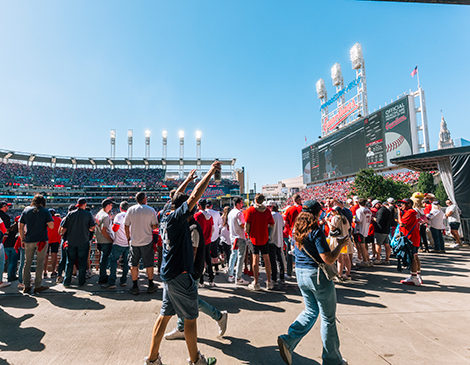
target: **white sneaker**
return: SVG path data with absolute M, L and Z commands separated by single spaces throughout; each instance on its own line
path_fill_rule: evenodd
M 219 329 L 219 336 L 221 337 L 225 334 L 227 326 L 228 318 L 228 312 L 226 311 L 221 311 L 222 316 L 217 322 Z
M 160 354 L 159 354 L 156 360 L 152 361 L 149 360 L 148 357 L 145 357 L 145 361 L 144 365 L 163 365 L 162 361 L 161 360 Z
M 376 259 L 371 262 L 375 265 L 382 265 L 383 263 L 380 259 Z
M 174 328 L 172 331 L 164 335 L 164 337 L 166 340 L 185 339 L 185 336 L 184 331 L 179 331 L 178 328 Z
M 2 288 L 10 286 L 12 284 L 9 282 L 3 282 L 1 283 L 0 284 L 0 288 Z
M 460 248 L 460 245 L 458 243 L 454 243 L 456 244 L 451 245 L 451 248 L 456 249 Z
M 267 283 L 266 281 L 266 289 L 269 290 L 270 290 L 274 289 L 274 285 L 272 281 L 268 281 Z
M 421 275 L 417 275 L 417 277 L 419 281 L 420 285 L 424 284 L 423 283 L 423 280 Z
M 249 283 L 248 281 L 242 278 L 241 278 L 237 280 L 236 285 L 248 285 Z
M 216 287 L 216 284 L 212 281 L 213 282 L 209 282 L 208 285 L 210 287 Z
M 205 356 L 200 353 L 198 350 L 199 356 L 198 360 L 194 363 L 193 364 L 189 358 L 188 360 L 188 364 L 191 365 L 212 365 L 216 364 L 216 360 L 214 357 L 210 357 L 206 359 Z
M 203 288 L 206 286 L 202 283 L 199 283 L 198 286 L 198 288 Z
M 23 290 L 25 287 L 26 286 L 22 283 L 19 283 L 17 287 L 18 289 Z
M 412 275 L 407 278 L 403 280 L 399 281 L 403 284 L 407 285 L 411 285 L 420 286 L 421 284 L 417 276 L 414 276 Z
M 257 291 L 261 290 L 260 284 L 255 284 L 254 280 L 253 282 L 248 285 L 248 289 L 250 290 Z
M 231 283 L 235 282 L 235 277 L 232 275 L 228 277 L 228 282 Z

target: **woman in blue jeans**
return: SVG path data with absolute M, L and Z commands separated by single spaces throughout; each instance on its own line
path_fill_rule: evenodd
M 304 300 L 305 308 L 302 312 L 290 326 L 287 334 L 278 337 L 278 343 L 280 354 L 286 364 L 292 364 L 292 355 L 294 350 L 303 337 L 310 331 L 319 315 L 321 319 L 321 332 L 323 347 L 322 359 L 324 365 L 347 365 L 347 361 L 343 359 L 339 350 L 340 345 L 336 325 L 336 295 L 334 283 L 328 280 L 316 262 L 332 264 L 336 261 L 343 247 L 348 243 L 344 240 L 338 240 L 338 245 L 332 252 L 326 242 L 326 238 L 318 223 L 321 211 L 321 206 L 316 200 L 310 200 L 303 203 L 302 211 L 298 216 L 294 228 L 294 236 L 296 243 L 294 250 L 295 258 L 295 267 L 297 282 Z

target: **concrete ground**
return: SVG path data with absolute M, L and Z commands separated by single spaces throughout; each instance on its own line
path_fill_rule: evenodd
M 470 364 L 470 250 L 468 245 L 458 250 L 448 249 L 447 254 L 421 254 L 424 283 L 423 287 L 409 287 L 398 282 L 408 274 L 397 272 L 395 265 L 360 269 L 353 273 L 353 281 L 336 285 L 338 301 L 337 316 L 342 355 L 353 365 L 386 364 L 402 365 L 425 364 Z M 143 364 L 143 359 L 148 353 L 152 328 L 161 305 L 162 290 L 150 295 L 144 293 L 145 283 L 142 272 L 141 295 L 134 296 L 119 288 L 115 290 L 103 290 L 97 283 L 97 275 L 90 279 L 86 287 L 65 289 L 62 284 L 53 284 L 51 289 L 36 295 L 21 295 L 14 285 L 0 292 L 0 364 L 20 365 L 25 364 L 124 364 Z M 223 273 L 216 277 L 217 288 L 199 290 L 201 297 L 218 308 L 229 312 L 228 329 L 223 339 L 217 339 L 217 324 L 203 313 L 198 320 L 199 348 L 204 355 L 217 357 L 219 364 L 283 364 L 278 352 L 276 341 L 278 335 L 286 332 L 289 325 L 303 309 L 302 299 L 294 279 L 272 291 L 251 292 L 227 283 Z M 300 365 L 321 364 L 321 340 L 319 322 L 300 343 L 295 352 L 293 363 Z M 160 349 L 165 365 L 188 364 L 185 342 L 181 340 L 170 341 L 164 340 Z M 167 330 L 174 328 L 176 320 L 172 319 Z

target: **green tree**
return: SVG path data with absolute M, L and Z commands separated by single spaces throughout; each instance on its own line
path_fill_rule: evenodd
M 441 206 L 445 206 L 445 202 L 448 198 L 448 196 L 446 192 L 443 184 L 441 180 L 437 185 L 434 193 L 436 197 L 439 201 Z
M 395 199 L 401 199 L 411 196 L 411 186 L 405 183 L 395 181 L 391 179 L 386 179 L 381 175 L 376 174 L 373 169 L 362 169 L 357 175 L 353 187 L 354 194 L 364 198 L 373 197 L 381 201 L 385 201 L 387 198 L 392 197 Z
M 417 188 L 417 191 L 424 193 L 434 193 L 435 191 L 434 179 L 431 173 L 427 172 L 421 172 L 419 176 Z

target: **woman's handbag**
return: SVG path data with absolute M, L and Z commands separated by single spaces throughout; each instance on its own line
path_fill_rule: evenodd
M 330 265 L 330 264 L 323 263 L 319 263 L 308 251 L 302 248 L 303 251 L 312 259 L 316 262 L 318 266 L 323 272 L 326 278 L 330 281 L 337 277 L 339 278 L 340 276 L 338 272 L 335 264 Z M 320 282 L 319 279 L 320 277 L 319 272 L 317 275 L 317 283 L 319 286 Z

